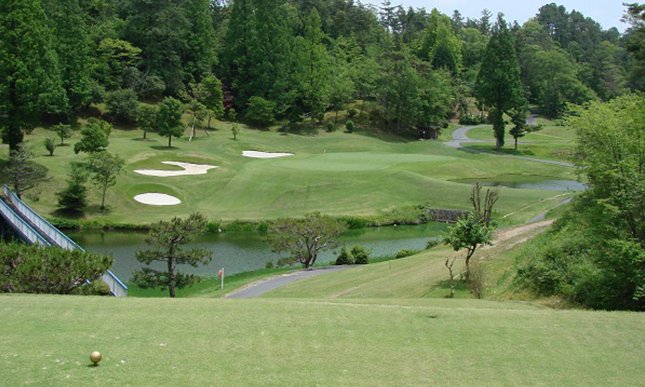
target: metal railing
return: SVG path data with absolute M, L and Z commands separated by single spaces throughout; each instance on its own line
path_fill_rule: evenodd
M 16 194 L 11 191 L 7 185 L 3 185 L 3 190 L 5 194 L 20 213 L 23 216 L 28 220 L 42 233 L 55 242 L 57 246 L 67 250 L 78 250 L 85 251 L 82 247 L 77 244 L 66 235 L 42 217 L 18 198 Z M 128 287 L 114 274 L 109 269 L 101 278 L 109 287 L 112 294 L 118 297 L 127 296 Z M 44 240 L 47 246 L 52 244 L 47 241 L 3 202 L 2 203 L 13 213 L 15 217 L 19 218 L 19 223 L 11 223 L 18 224 L 26 224 L 32 232 L 36 233 L 40 239 Z M 33 243 L 32 238 L 27 238 Z
M 84 250 L 63 233 L 44 219 L 37 213 L 23 202 L 17 195 L 10 190 L 7 185 L 3 185 L 3 189 L 4 193 L 9 199 L 17 210 L 39 230 L 56 243 L 56 245 L 67 250 Z
M 3 216 L 21 236 L 33 244 L 48 246 L 52 245 L 36 231 L 6 203 L 0 199 L 0 212 Z

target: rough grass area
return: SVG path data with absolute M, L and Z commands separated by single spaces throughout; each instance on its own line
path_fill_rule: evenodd
M 331 215 L 369 216 L 377 217 L 395 210 L 427 203 L 436 208 L 467 208 L 470 184 L 454 182 L 460 179 L 494 179 L 499 175 L 513 175 L 519 181 L 539 176 L 549 179 L 574 179 L 573 169 L 521 160 L 503 159 L 491 154 L 475 154 L 446 147 L 441 141 L 422 141 L 384 140 L 367 132 L 349 134 L 341 131 L 303 135 L 254 130 L 243 127 L 237 141 L 232 140 L 229 123 L 218 123 L 208 137 L 201 130 L 191 143 L 185 139 L 173 140 L 173 148 L 166 148 L 167 140 L 151 132 L 146 140 L 141 140 L 141 131 L 115 128 L 110 137 L 109 151 L 118 154 L 126 160 L 125 171 L 118 179 L 117 185 L 107 191 L 108 212 L 98 210 L 100 199 L 95 189 L 89 196 L 90 205 L 81 220 L 103 222 L 109 224 L 148 224 L 158 220 L 200 211 L 213 221 L 258 220 L 301 215 L 315 210 Z M 25 195 L 28 203 L 42 214 L 48 216 L 63 216 L 56 212 L 56 193 L 65 186 L 70 162 L 81 158 L 73 153 L 73 145 L 81 138 L 78 132 L 63 146 L 57 148 L 53 157 L 48 156 L 42 143 L 46 137 L 55 137 L 55 132 L 38 127 L 26 138 L 27 144 L 36 156 L 36 161 L 47 166 L 51 179 L 36 191 Z M 496 207 L 501 216 L 553 196 L 554 192 L 501 188 L 501 198 Z M 171 177 L 144 176 L 134 173 L 135 169 L 178 169 L 174 166 L 164 165 L 161 161 L 179 161 L 220 166 L 204 175 Z M 183 203 L 176 206 L 149 206 L 134 201 L 133 196 L 147 192 L 159 192 L 178 197 Z M 294 152 L 295 156 L 282 159 L 252 159 L 240 156 L 243 150 L 278 152 Z M 535 215 L 532 207 L 511 221 L 523 222 Z M 7 158 L 7 145 L 0 145 L 0 163 Z M 0 174 L 0 182 L 7 179 L 4 174 Z
M 643 363 L 645 318 L 643 314 L 576 311 L 555 311 L 521 304 L 466 300 L 381 300 L 338 302 L 307 300 L 283 300 L 137 299 L 3 295 L 0 300 L 0 370 L 3 385 L 216 385 L 352 385 L 613 385 L 640 385 L 645 377 Z M 99 367 L 90 366 L 89 353 L 96 350 L 104 355 Z

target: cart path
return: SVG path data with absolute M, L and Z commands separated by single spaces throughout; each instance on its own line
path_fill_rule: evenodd
M 469 131 L 480 126 L 470 126 L 459 128 L 453 131 L 451 140 L 443 143 L 447 146 L 473 153 L 482 153 L 491 154 L 502 157 L 514 158 L 529 161 L 553 165 L 568 167 L 573 167 L 574 165 L 568 162 L 562 161 L 542 159 L 530 157 L 510 155 L 487 151 L 483 151 L 469 148 L 464 148 L 461 144 L 472 143 L 494 143 L 494 140 L 482 140 L 472 139 L 467 136 Z M 532 118 L 531 122 L 535 122 L 535 118 Z
M 242 288 L 234 291 L 224 296 L 226 298 L 253 298 L 258 297 L 270 291 L 290 283 L 303 279 L 338 271 L 352 268 L 352 266 L 332 266 L 332 267 L 309 270 L 303 270 L 291 272 L 281 275 L 253 282 Z

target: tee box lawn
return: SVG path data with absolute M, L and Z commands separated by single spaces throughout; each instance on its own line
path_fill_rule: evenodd
M 326 385 L 330 386 L 419 385 L 640 385 L 645 377 L 643 364 L 645 319 L 642 314 L 622 312 L 560 311 L 516 303 L 469 300 L 420 299 L 335 300 L 116 299 L 98 297 L 1 295 L 0 303 L 0 371 L 3 385 L 12 386 L 27 384 L 58 386 L 79 385 Z M 103 359 L 96 368 L 91 365 L 89 355 L 92 351 L 102 352 Z

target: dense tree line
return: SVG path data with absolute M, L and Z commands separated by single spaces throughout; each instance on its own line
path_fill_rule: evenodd
M 573 204 L 548 233 L 534 245 L 535 249 L 527 251 L 524 262 L 519 267 L 519 279 L 540 294 L 562 296 L 573 302 L 595 308 L 645 310 L 645 182 L 643 129 L 645 125 L 645 98 L 641 95 L 625 95 L 608 102 L 594 102 L 584 108 L 577 108 L 569 119 L 570 123 L 578 132 L 576 165 L 588 181 L 589 189 L 574 199 Z
M 444 124 L 456 115 L 465 117 L 490 115 L 500 147 L 504 143 L 504 116 L 525 114 L 527 103 L 537 105 L 543 113 L 554 118 L 563 114 L 567 103 L 611 99 L 632 89 L 643 90 L 643 6 L 630 4 L 626 18 L 633 25 L 623 36 L 614 28 L 604 31 L 596 21 L 552 3 L 541 7 L 534 18 L 521 25 L 508 23 L 501 15 L 496 19 L 485 9 L 479 19 L 464 19 L 457 10 L 450 17 L 438 11 L 398 7 L 387 0 L 378 8 L 347 0 L 177 0 L 4 0 L 0 5 L 0 120 L 3 141 L 15 149 L 29 129 L 42 122 L 69 123 L 93 103 L 106 102 L 110 119 L 133 123 L 138 121 L 150 123 L 150 110 L 139 102 L 155 103 L 166 97 L 176 97 L 196 119 L 221 117 L 225 111 L 256 125 L 269 125 L 278 120 L 294 125 L 306 120 L 321 122 L 326 112 L 334 112 L 334 123 L 350 103 L 358 101 L 351 115 L 355 122 L 402 133 L 418 127 Z M 501 82 L 508 83 L 506 91 L 493 95 L 490 85 Z M 194 92 L 207 89 L 209 95 Z

